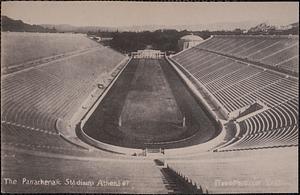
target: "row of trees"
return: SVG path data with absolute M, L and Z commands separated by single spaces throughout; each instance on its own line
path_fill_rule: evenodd
M 164 51 L 178 51 L 177 44 L 177 40 L 181 39 L 179 38 L 189 33 L 185 31 L 167 30 L 158 30 L 153 32 L 148 31 L 140 32 L 104 32 L 90 33 L 97 36 L 104 37 L 110 37 L 114 38 L 110 42 L 110 46 L 115 49 L 123 53 L 127 53 L 150 47 L 153 49 Z
M 95 32 L 88 32 L 91 34 L 102 37 L 109 37 L 114 38 L 108 43 L 111 47 L 123 53 L 128 53 L 139 50 L 151 47 L 152 49 L 156 49 L 165 52 L 179 52 L 178 41 L 182 36 L 187 35 L 192 33 L 201 37 L 204 39 L 206 39 L 212 35 L 276 35 L 290 35 L 288 34 L 299 35 L 299 23 L 290 24 L 289 28 L 283 29 L 278 29 L 273 26 L 262 23 L 252 28 L 247 31 L 241 29 L 237 29 L 230 31 L 207 31 L 209 30 L 201 31 L 179 31 L 170 29 L 164 30 L 157 30 L 153 32 L 148 31 L 138 32 L 105 32 L 101 31 Z
M 109 37 L 113 38 L 109 45 L 113 48 L 123 53 L 128 53 L 139 50 L 144 49 L 150 46 L 154 49 L 160 50 L 164 52 L 171 53 L 178 52 L 179 50 L 178 44 L 178 40 L 182 37 L 186 35 L 191 34 L 197 35 L 204 39 L 206 39 L 212 35 L 238 35 L 243 34 L 243 31 L 239 29 L 232 31 L 207 31 L 209 30 L 201 31 L 189 31 L 185 30 L 183 31 L 179 31 L 171 29 L 166 29 L 164 30 L 157 30 L 153 32 L 148 31 L 138 32 L 109 32 L 105 31 L 105 32 L 101 31 L 95 32 L 88 32 L 88 34 L 97 36 L 102 37 Z

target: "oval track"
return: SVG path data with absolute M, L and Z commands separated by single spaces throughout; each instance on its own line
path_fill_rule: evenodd
M 189 146 L 206 142 L 215 137 L 219 132 L 218 125 L 209 115 L 203 106 L 199 103 L 168 62 L 164 59 L 132 59 L 131 61 L 121 74 L 119 78 L 87 121 L 82 130 L 89 136 L 102 142 L 123 147 L 136 148 L 172 148 Z

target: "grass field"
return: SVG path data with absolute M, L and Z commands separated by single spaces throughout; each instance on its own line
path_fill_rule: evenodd
M 130 90 L 126 98 L 124 107 L 123 107 L 121 115 L 122 127 L 121 125 L 120 130 L 129 135 L 135 136 L 141 139 L 146 139 L 147 141 L 162 140 L 166 139 L 166 135 L 172 137 L 179 134 L 185 129 L 181 127 L 183 117 L 179 109 L 174 97 L 161 69 L 160 65 L 157 60 L 141 60 L 140 64 L 137 68 L 136 72 L 132 81 Z
M 169 64 L 163 59 L 133 59 L 104 98 L 100 104 L 88 120 L 83 129 L 88 135 L 103 142 L 121 146 L 138 148 L 153 147 L 171 148 L 192 145 L 205 142 L 216 136 L 218 129 L 203 107 L 196 101 L 194 97 Z M 186 126 L 183 128 L 183 117 L 185 117 Z

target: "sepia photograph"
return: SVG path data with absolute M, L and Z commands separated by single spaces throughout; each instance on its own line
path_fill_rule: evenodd
M 299 71 L 299 1 L 256 2 L 112 1 L 1 1 L 1 193 L 83 193 L 112 194 L 229 194 L 252 193 L 298 193 Z

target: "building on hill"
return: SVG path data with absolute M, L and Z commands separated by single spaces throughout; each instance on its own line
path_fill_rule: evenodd
M 179 41 L 178 42 L 178 46 L 180 50 L 184 50 L 199 44 L 199 43 L 203 42 L 203 39 L 201 37 L 191 34 L 192 35 L 188 35 L 181 37 Z

